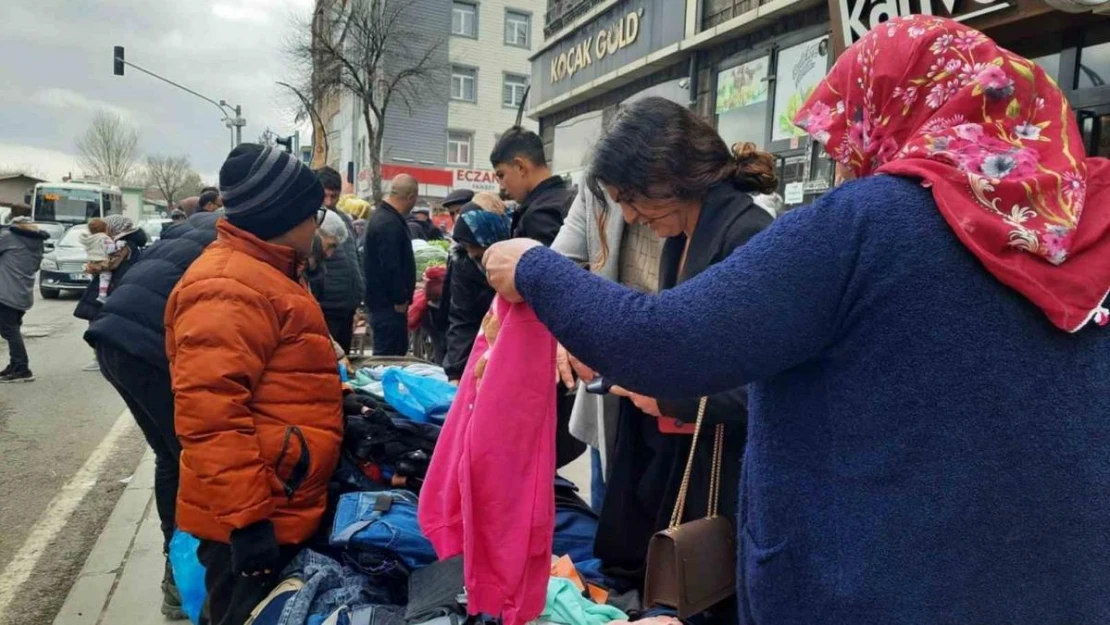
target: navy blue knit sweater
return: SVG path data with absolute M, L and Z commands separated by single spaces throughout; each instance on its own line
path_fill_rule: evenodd
M 739 516 L 741 621 L 760 624 L 1033 625 L 1110 622 L 1110 329 L 1091 327 L 1071 336 L 1053 327 L 1036 307 L 989 275 L 946 226 L 928 191 L 909 180 L 880 176 L 847 184 L 812 206 L 795 210 L 699 277 L 657 297 L 638 294 L 588 274 L 549 249 L 530 249 L 517 268 L 517 288 L 568 350 L 621 385 L 655 396 L 690 396 L 719 392 L 750 381 L 750 421 Z

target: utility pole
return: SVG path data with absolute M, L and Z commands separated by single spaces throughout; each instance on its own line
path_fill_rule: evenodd
M 218 108 L 223 116 L 222 120 L 230 131 L 230 142 L 232 150 L 241 143 L 242 127 L 246 125 L 246 120 L 242 117 L 241 106 L 237 105 L 232 109 L 224 99 L 216 101 L 169 79 L 126 60 L 123 46 L 114 46 L 113 59 L 113 73 L 117 76 L 124 76 L 124 67 L 129 66 L 214 105 Z

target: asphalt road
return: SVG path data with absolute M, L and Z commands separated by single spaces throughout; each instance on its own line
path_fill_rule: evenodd
M 132 423 L 119 396 L 99 373 L 80 370 L 94 358 L 81 336 L 87 324 L 71 315 L 77 301 L 70 299 L 38 301 L 24 319 L 24 332 L 36 381 L 28 384 L 0 385 L 0 625 L 50 624 L 62 604 L 68 591 L 122 491 L 123 481 L 132 474 L 146 446 L 139 431 Z M 0 368 L 8 363 L 6 342 L 0 340 Z

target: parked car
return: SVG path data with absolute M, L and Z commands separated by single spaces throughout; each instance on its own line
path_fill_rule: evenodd
M 66 232 L 67 225 L 53 222 L 34 222 L 40 231 L 46 232 L 51 237 L 44 242 L 44 247 L 46 251 L 50 251 L 54 250 L 58 242 L 62 239 Z
M 87 226 L 79 225 L 71 228 L 62 236 L 53 250 L 44 255 L 40 268 L 40 294 L 47 299 L 55 299 L 64 291 L 84 291 L 92 280 L 92 276 L 85 272 L 85 266 L 88 261 L 87 253 L 79 238 L 88 232 Z

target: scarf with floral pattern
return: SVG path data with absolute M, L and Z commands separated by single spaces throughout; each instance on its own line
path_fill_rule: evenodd
M 980 32 L 948 19 L 931 16 L 895 18 L 873 29 L 841 55 L 831 71 L 795 117 L 795 123 L 824 145 L 830 156 L 860 177 L 880 172 L 918 178 L 931 190 L 940 212 L 960 240 L 996 278 L 1036 304 L 1058 328 L 1074 333 L 1093 320 L 1104 326 L 1110 319 L 1104 304 L 1110 287 L 1110 159 L 1088 158 L 1074 113 L 1056 84 L 1037 64 L 1003 49 Z

